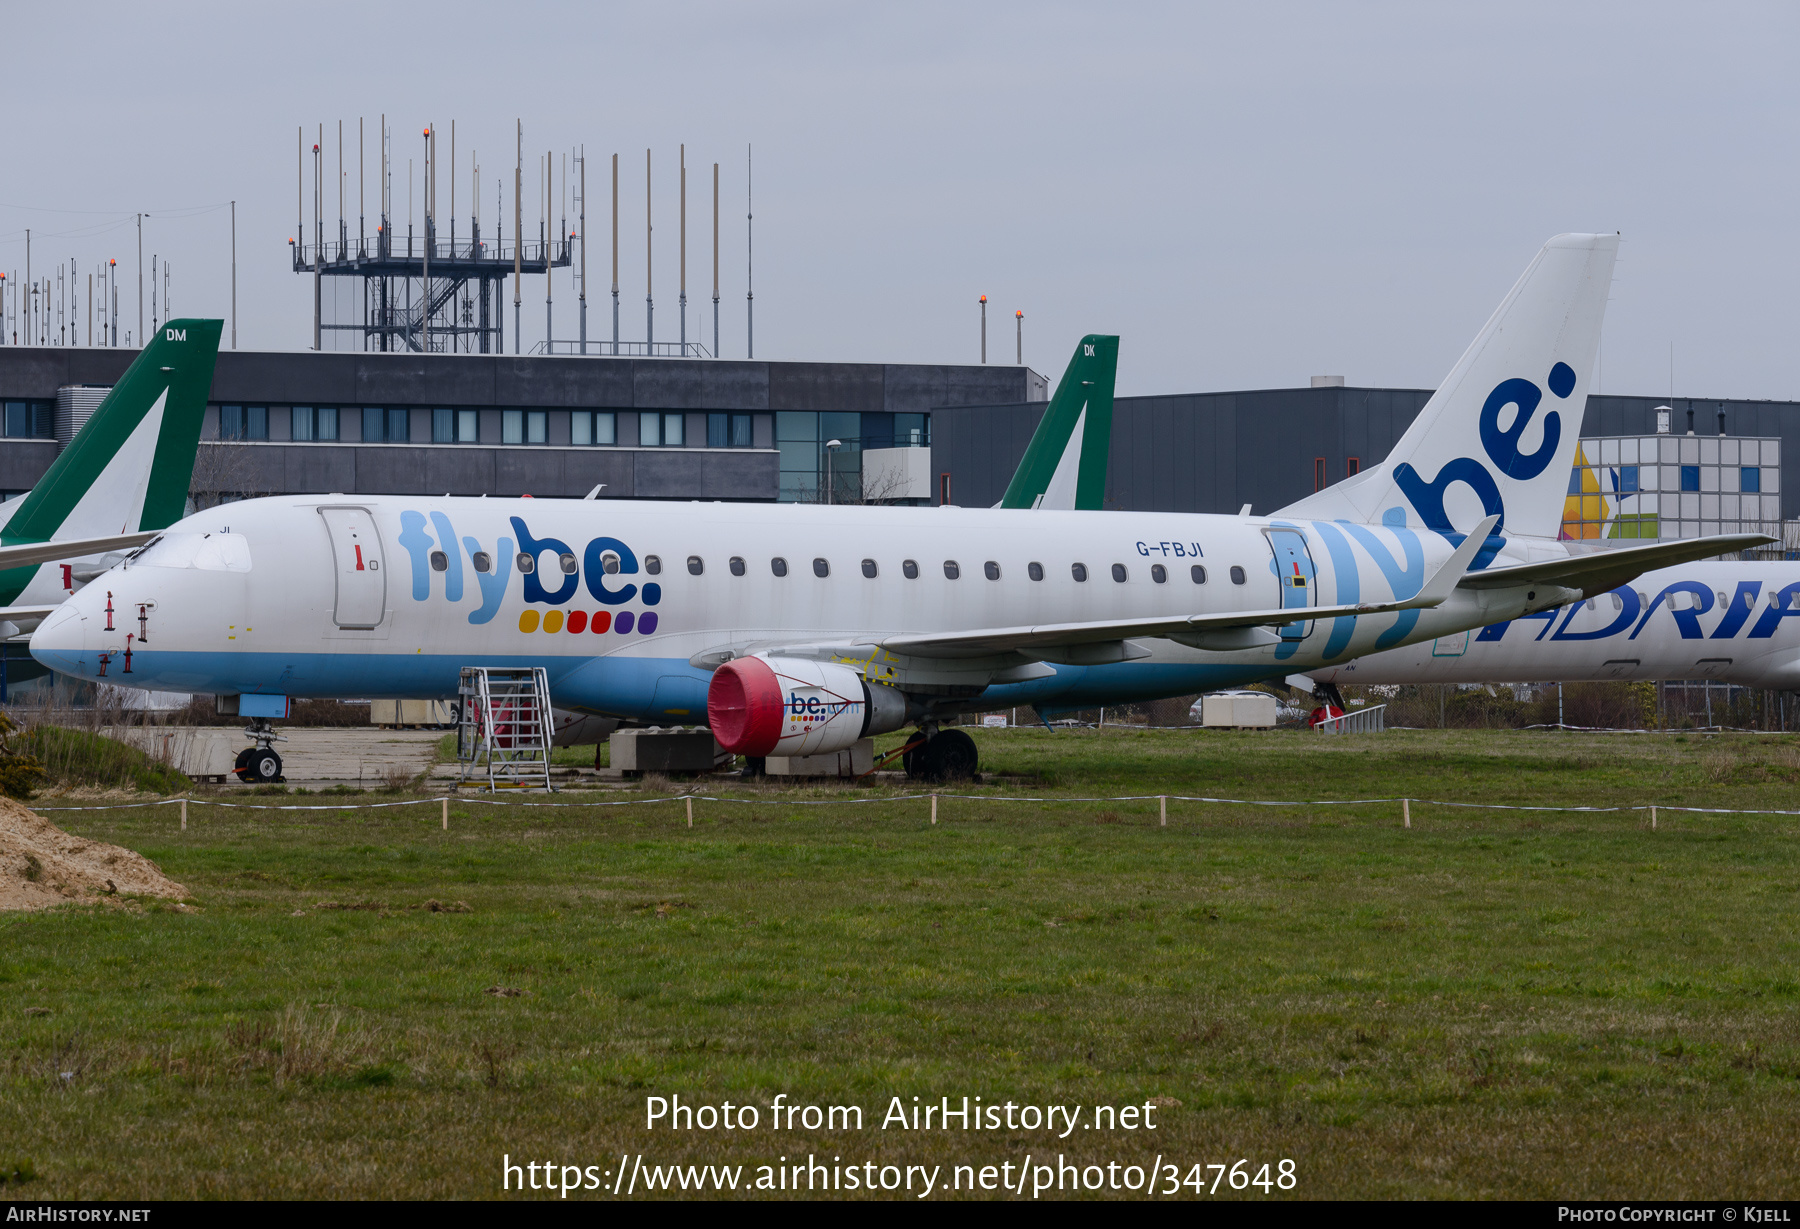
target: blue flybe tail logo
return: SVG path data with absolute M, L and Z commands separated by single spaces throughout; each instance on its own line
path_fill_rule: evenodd
M 1498 515 L 1501 519 L 1471 566 L 1485 568 L 1504 543 L 1505 506 L 1496 473 L 1522 482 L 1538 478 L 1555 459 L 1563 431 L 1562 415 L 1554 408 L 1544 412 L 1541 441 L 1535 451 L 1526 454 L 1519 443 L 1540 407 L 1544 392 L 1528 379 L 1510 378 L 1499 383 L 1486 398 L 1479 417 L 1478 433 L 1488 463 L 1465 456 L 1447 461 L 1433 478 L 1427 480 L 1408 462 L 1395 466 L 1394 481 L 1425 525 L 1459 546 L 1466 535 L 1455 532 L 1445 507 L 1445 495 L 1458 482 L 1470 489 L 1482 504 L 1483 516 Z M 1566 363 L 1556 362 L 1546 380 L 1550 392 L 1561 401 L 1570 397 L 1576 385 L 1576 373 Z M 1500 420 L 1509 406 L 1515 409 L 1510 421 L 1504 428 Z

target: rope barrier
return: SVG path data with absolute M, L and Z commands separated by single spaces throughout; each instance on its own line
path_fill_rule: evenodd
M 1800 816 L 1800 809 L 1717 808 L 1656 804 L 1610 806 L 1509 804 L 1453 801 L 1402 796 L 1342 799 L 1278 800 L 1160 794 L 1110 796 L 1016 796 L 935 792 L 835 799 L 793 799 L 734 797 L 694 793 L 620 800 L 519 801 L 450 795 L 370 803 L 318 804 L 251 804 L 192 797 L 90 806 L 32 807 L 38 813 L 81 812 L 180 806 L 184 817 L 188 805 L 255 811 L 345 811 L 433 805 L 446 809 L 452 803 L 483 806 L 548 808 L 641 806 L 685 802 L 691 824 L 693 802 L 780 807 L 865 805 L 930 800 L 935 823 L 936 799 L 1047 805 L 1141 802 L 1157 802 L 1165 824 L 1167 802 L 1282 808 L 1400 805 L 1409 812 L 1411 806 L 1549 813 L 1602 814 L 1664 811 L 1714 815 Z

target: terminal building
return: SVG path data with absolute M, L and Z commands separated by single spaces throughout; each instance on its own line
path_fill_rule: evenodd
M 353 352 L 225 352 L 220 353 L 193 486 L 197 502 L 319 492 L 623 498 L 990 505 L 1000 498 L 1044 410 L 1051 381 L 1025 366 L 767 362 L 702 359 Z M 1117 398 L 1104 506 L 1141 511 L 1234 513 L 1245 504 L 1267 513 L 1382 459 L 1430 397 L 1430 390 L 1349 387 L 1335 377 L 1317 377 L 1311 387 Z M 1782 523 L 1800 520 L 1800 474 L 1788 480 L 1789 432 L 1800 437 L 1800 402 L 1589 396 L 1565 520 L 1566 536 L 1589 539 L 1674 537 L 1747 530 L 1781 533 Z M 136 352 L 86 347 L 0 347 L 0 403 L 5 404 L 0 489 L 14 494 L 33 485 Z

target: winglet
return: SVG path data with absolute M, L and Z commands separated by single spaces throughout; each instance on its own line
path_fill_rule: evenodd
M 1450 558 L 1427 581 L 1416 596 L 1401 605 L 1401 609 L 1425 608 L 1437 606 L 1447 599 L 1467 572 L 1475 556 L 1486 544 L 1501 516 L 1495 514 L 1484 518 L 1457 548 Z

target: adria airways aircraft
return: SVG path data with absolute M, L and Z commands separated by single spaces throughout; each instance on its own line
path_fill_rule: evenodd
M 136 686 L 272 696 L 454 695 L 462 665 L 545 666 L 557 706 L 652 723 L 706 721 L 727 749 L 751 757 L 841 750 L 860 737 L 916 724 L 924 735 L 907 768 L 931 777 L 974 771 L 974 743 L 938 722 L 955 713 L 1013 705 L 1083 706 L 1188 693 L 1315 668 L 1377 649 L 1439 638 L 1609 591 L 1646 569 L 1764 542 L 1760 535 L 1665 543 L 1572 558 L 1552 542 L 1617 249 L 1616 236 L 1567 235 L 1545 245 L 1384 464 L 1337 488 L 1342 505 L 1272 517 L 956 509 L 393 497 L 284 497 L 244 501 L 188 518 L 107 576 L 104 587 L 130 610 L 150 609 L 146 624 L 109 621 L 97 583 L 44 622 L 31 641 L 34 657 L 71 676 L 116 678 L 129 649 Z

